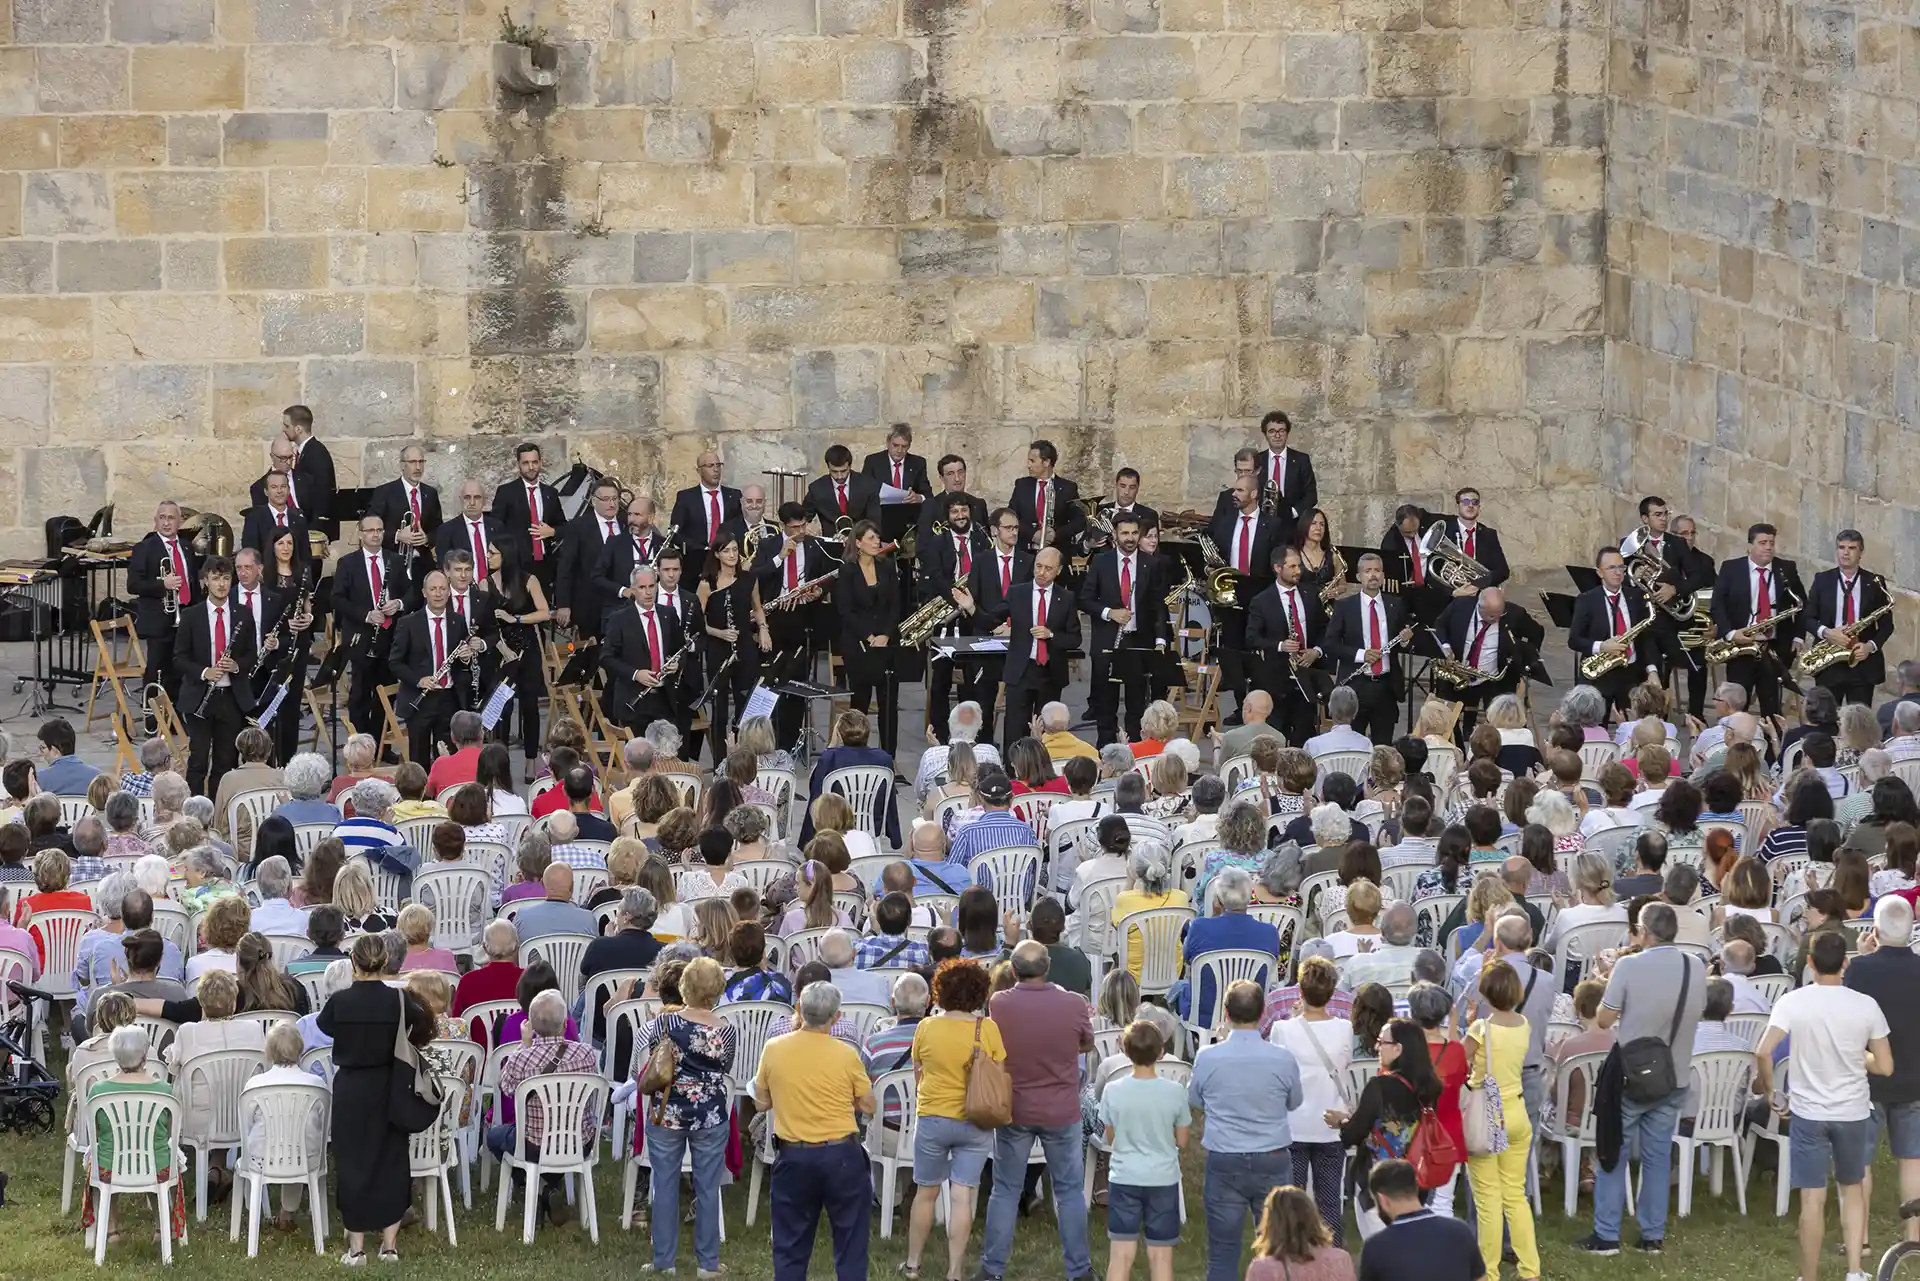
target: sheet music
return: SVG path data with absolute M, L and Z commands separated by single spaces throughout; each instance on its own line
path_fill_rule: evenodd
M 771 717 L 780 696 L 762 682 L 755 685 L 741 714 L 741 720 L 757 716 Z
M 489 731 L 495 728 L 506 708 L 515 696 L 515 690 L 510 682 L 503 681 L 495 690 L 489 699 L 482 713 L 483 728 Z
M 882 482 L 880 488 L 882 505 L 891 505 L 904 504 L 910 501 L 911 491 L 893 486 L 891 483 Z
M 265 709 L 258 714 L 256 721 L 259 726 L 264 729 L 272 723 L 287 694 L 290 685 L 284 682 L 278 686 L 274 695 Z

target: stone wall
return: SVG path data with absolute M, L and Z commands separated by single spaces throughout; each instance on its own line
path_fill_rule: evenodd
M 1920 511 L 1913 480 L 1920 472 L 1920 166 L 1920 9 L 1908 3 L 1795 3 L 1788 0 L 1614 0 L 1610 69 L 1607 303 L 1610 431 L 1634 445 L 1624 493 L 1658 492 L 1701 519 L 1704 546 L 1722 559 L 1741 554 L 1747 524 L 1764 519 L 1778 524 L 1782 548 L 1810 572 L 1833 563 L 1833 534 L 1857 527 L 1867 539 L 1867 564 L 1908 589 L 1920 588 Z M 1920 609 L 1908 594 L 1897 621 L 1908 638 L 1920 627 Z
M 1440 505 L 1456 483 L 1479 483 L 1517 561 L 1553 565 L 1587 544 L 1623 468 L 1601 425 L 1605 17 L 1591 0 L 552 0 L 513 6 L 558 85 L 525 98 L 495 83 L 500 0 L 13 0 L 0 3 L 0 548 L 33 551 L 43 518 L 116 498 L 134 531 L 160 495 L 236 513 L 285 403 L 310 402 L 348 481 L 389 478 L 404 439 L 426 437 L 435 478 L 503 474 L 510 442 L 529 434 L 659 490 L 687 481 L 697 448 L 718 439 L 738 480 L 772 464 L 813 465 L 831 440 L 877 449 L 884 422 L 916 423 L 928 454 L 958 449 L 1004 494 L 1031 436 L 1055 437 L 1090 493 L 1122 462 L 1147 472 L 1146 497 L 1164 508 L 1207 503 L 1266 408 L 1293 411 L 1348 540 L 1374 540 L 1401 498 Z

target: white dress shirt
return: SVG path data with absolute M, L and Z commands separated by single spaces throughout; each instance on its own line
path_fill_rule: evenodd
M 230 598 L 226 604 L 217 604 L 210 600 L 207 602 L 210 642 L 217 645 L 217 638 L 224 632 L 227 649 L 231 649 L 235 638 L 234 631 L 235 616 Z M 229 675 L 221 671 L 211 683 L 216 687 L 227 688 L 231 683 Z M 213 657 L 218 658 L 220 652 L 215 652 Z
M 1129 590 L 1128 596 L 1119 607 L 1130 611 L 1129 620 L 1119 628 L 1123 635 L 1137 631 L 1137 609 L 1135 605 L 1139 586 L 1139 572 L 1138 557 L 1136 553 L 1119 555 L 1116 571 L 1118 581 L 1127 582 Z M 1110 620 L 1113 606 L 1102 609 L 1102 620 Z

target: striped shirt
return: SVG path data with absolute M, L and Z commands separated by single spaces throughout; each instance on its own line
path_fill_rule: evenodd
M 862 1052 L 869 1064 L 869 1076 L 876 1077 L 889 1071 L 910 1067 L 915 1032 L 921 1020 L 917 1018 L 902 1018 L 890 1026 L 875 1031 L 867 1040 Z M 902 1109 L 895 1092 L 883 1116 L 883 1122 L 898 1126 Z
M 1038 846 L 1039 841 L 1032 827 L 1009 810 L 989 809 L 955 836 L 948 857 L 948 862 L 970 867 L 973 861 L 982 855 L 999 849 L 1023 846 Z
M 384 851 L 406 844 L 397 829 L 375 818 L 356 817 L 340 821 L 331 834 L 342 841 L 349 853 L 365 853 L 377 862 Z
M 926 968 L 930 961 L 928 947 L 924 942 L 898 936 L 873 935 L 855 940 L 855 967 L 862 970 L 876 968 L 884 961 L 888 967 L 913 968 Z M 886 959 L 899 947 L 898 954 Z
M 1804 826 L 1792 825 L 1774 828 L 1760 844 L 1756 856 L 1763 864 L 1787 855 L 1803 855 L 1807 853 L 1807 831 Z

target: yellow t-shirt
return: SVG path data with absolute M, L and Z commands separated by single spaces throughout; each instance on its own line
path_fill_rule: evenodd
M 972 1055 L 976 1022 L 979 1026 L 979 1041 L 993 1060 L 1004 1063 L 1007 1054 L 996 1023 L 990 1018 L 940 1016 L 924 1018 L 916 1027 L 911 1059 L 921 1072 L 917 1092 L 919 1114 L 964 1120 L 967 1071 Z
M 393 808 L 392 818 L 395 823 L 419 818 L 448 818 L 447 811 L 437 800 L 403 800 L 396 803 Z
M 763 1051 L 758 1074 L 770 1097 L 776 1136 L 789 1141 L 817 1143 L 838 1139 L 858 1131 L 854 1102 L 870 1093 L 871 1083 L 855 1049 L 827 1033 L 801 1030 L 769 1039 Z
M 1121 892 L 1115 897 L 1112 919 L 1115 926 L 1130 913 L 1160 908 L 1187 906 L 1191 897 L 1183 890 L 1173 890 L 1161 895 L 1154 895 L 1136 889 Z M 1132 931 L 1127 939 L 1127 968 L 1136 981 L 1141 977 L 1144 965 L 1144 939 L 1138 931 Z

